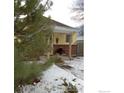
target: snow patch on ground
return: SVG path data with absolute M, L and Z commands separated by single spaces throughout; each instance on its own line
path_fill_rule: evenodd
M 84 78 L 84 58 L 82 57 L 78 57 L 76 58 L 72 59 L 74 60 L 65 60 L 65 64 L 72 67 L 72 69 L 68 70 L 71 71 L 72 74 L 78 77 L 83 80 Z

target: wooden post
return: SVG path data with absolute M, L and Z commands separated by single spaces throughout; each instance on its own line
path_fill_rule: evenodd
M 53 55 L 53 51 L 54 45 L 54 34 L 52 34 L 52 36 L 51 40 L 52 38 L 51 43 L 51 55 Z
M 70 34 L 69 43 L 69 58 L 71 61 L 72 57 L 72 33 L 68 33 Z
M 50 57 L 50 52 L 48 48 L 47 53 L 47 59 L 51 58 Z M 50 42 L 50 39 L 48 39 L 47 43 L 49 46 Z
M 52 56 L 53 54 L 53 49 L 54 45 L 53 47 L 54 41 L 53 42 L 54 38 L 54 34 L 52 34 L 51 38 L 48 39 L 48 45 L 50 45 L 50 48 L 47 53 L 47 57 L 49 60 L 51 54 Z

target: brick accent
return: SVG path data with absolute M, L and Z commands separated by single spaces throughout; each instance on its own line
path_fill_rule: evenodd
M 55 45 L 56 44 L 53 45 L 54 49 L 54 54 L 56 50 L 60 48 L 62 48 L 67 56 L 69 55 L 69 45 L 63 45 L 57 44 Z M 72 45 L 72 52 L 71 50 L 72 56 L 77 56 L 77 45 Z

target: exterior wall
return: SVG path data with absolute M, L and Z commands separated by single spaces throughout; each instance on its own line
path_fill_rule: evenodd
M 75 43 L 77 40 L 77 34 L 78 33 L 74 32 L 72 34 L 72 43 Z
M 66 42 L 66 37 L 67 33 L 64 33 L 60 32 L 62 33 L 58 32 L 54 32 L 53 37 L 53 54 L 55 54 L 56 50 L 60 48 L 62 48 L 63 49 L 65 53 L 64 54 L 68 56 L 69 54 L 69 42 Z M 76 45 L 77 37 L 77 33 L 76 32 L 72 32 L 71 36 L 72 34 L 72 40 L 71 43 L 72 41 L 71 50 L 72 48 L 71 52 L 72 57 L 73 56 L 77 56 L 77 43 Z M 58 43 L 56 43 L 56 38 L 60 39 L 58 41 Z
M 65 44 L 66 37 L 66 33 L 58 33 L 54 32 L 53 39 L 53 44 L 56 44 L 56 38 L 60 39 L 58 40 L 58 44 Z
M 60 39 L 58 40 L 58 44 L 69 44 L 69 42 L 66 42 L 66 34 L 68 33 L 64 33 L 54 32 L 53 39 L 53 44 L 56 44 L 56 38 Z M 73 45 L 76 41 L 77 37 L 77 33 L 76 32 L 72 32 L 72 43 Z
M 56 51 L 56 50 L 60 48 L 62 48 L 63 49 L 65 53 L 64 54 L 68 56 L 69 54 L 69 45 L 54 45 L 54 55 Z M 72 57 L 73 56 L 77 56 L 77 45 L 72 45 L 71 48 L 72 46 L 71 50 L 72 48 L 71 52 Z

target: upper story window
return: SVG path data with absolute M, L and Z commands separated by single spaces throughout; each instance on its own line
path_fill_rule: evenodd
M 59 38 L 56 38 L 56 44 L 58 44 L 59 40 Z
M 71 35 L 70 34 L 66 34 L 66 42 L 69 42 L 70 41 L 70 37 Z

